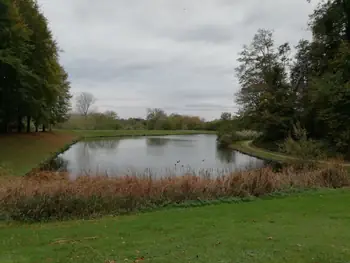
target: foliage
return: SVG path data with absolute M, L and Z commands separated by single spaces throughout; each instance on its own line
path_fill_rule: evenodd
M 285 143 L 296 147 L 303 142 L 308 144 L 301 146 L 311 154 L 316 141 L 322 141 L 333 150 L 342 154 L 346 158 L 350 158 L 350 92 L 350 7 L 350 2 L 346 0 L 321 1 L 310 18 L 309 24 L 313 34 L 312 41 L 301 40 L 296 47 L 295 57 L 291 58 L 288 44 L 283 44 L 276 48 L 273 39 L 272 31 L 260 29 L 249 46 L 244 46 L 239 58 L 240 66 L 236 69 L 241 87 L 237 95 L 237 102 L 241 105 L 240 116 L 251 126 L 262 132 L 261 143 L 266 144 L 273 142 L 278 142 L 286 139 Z M 289 137 L 296 123 L 300 123 L 309 137 L 295 142 L 295 138 Z M 316 151 L 313 157 L 318 158 Z
M 48 173 L 35 174 L 26 178 L 16 178 L 0 183 L 0 204 L 2 217 L 23 221 L 31 221 L 60 220 L 70 218 L 84 218 L 109 214 L 118 215 L 156 207 L 160 207 L 170 204 L 177 204 L 192 200 L 214 200 L 227 197 L 261 196 L 278 191 L 287 190 L 291 188 L 340 187 L 349 186 L 349 178 L 346 171 L 339 167 L 330 167 L 311 171 L 297 171 L 286 169 L 278 173 L 274 172 L 269 168 L 237 173 L 215 178 L 206 178 L 189 175 L 178 177 L 163 178 L 156 180 L 150 177 L 88 177 L 84 176 L 72 181 L 63 174 L 59 175 Z
M 27 130 L 29 133 L 33 120 L 37 130 L 41 123 L 44 131 L 47 126 L 64 120 L 66 114 L 69 109 L 69 84 L 67 74 L 59 63 L 59 53 L 57 44 L 53 39 L 52 34 L 48 27 L 46 19 L 39 9 L 37 2 L 33 0 L 16 1 L 14 0 L 0 0 L 0 36 L 1 40 L 0 47 L 0 123 L 1 128 L 0 132 L 7 132 L 11 131 L 16 127 L 17 131 L 21 131 L 23 127 L 23 118 L 27 118 Z
M 107 111 L 103 113 L 98 112 L 94 113 L 89 113 L 86 115 L 71 114 L 67 121 L 59 124 L 54 127 L 62 129 L 101 130 L 143 130 L 147 129 L 150 130 L 216 130 L 217 126 L 215 121 L 207 122 L 197 116 L 192 116 L 176 114 L 175 113 L 168 115 L 161 109 L 148 109 L 146 119 L 138 118 L 121 119 L 116 112 L 111 111 Z
M 300 127 L 300 124 L 298 124 L 293 126 L 293 134 L 287 137 L 281 145 L 280 143 L 281 151 L 290 156 L 296 157 L 296 159 L 293 159 L 293 162 L 298 165 L 304 167 L 312 166 L 317 165 L 317 162 L 325 158 L 326 156 L 323 150 L 323 145 L 319 142 L 308 138 L 306 129 Z
M 231 113 L 223 112 L 219 121 L 218 125 L 219 127 L 217 131 L 217 142 L 220 147 L 227 147 L 233 144 L 234 142 L 248 140 L 252 140 L 256 138 L 262 133 L 251 130 L 242 130 L 240 129 L 246 125 L 242 125 L 242 117 L 232 115 Z

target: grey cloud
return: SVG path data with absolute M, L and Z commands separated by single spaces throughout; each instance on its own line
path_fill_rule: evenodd
M 181 32 L 174 36 L 176 40 L 188 42 L 195 41 L 199 41 L 211 43 L 218 43 L 231 42 L 234 38 L 233 34 L 232 33 L 232 28 L 231 30 L 229 26 L 207 25 L 203 25 L 196 28 L 190 29 L 183 32 Z
M 92 92 L 97 99 L 96 106 L 101 111 L 111 109 L 117 111 L 121 117 L 144 116 L 148 107 L 158 107 L 170 112 L 199 115 L 209 119 L 219 117 L 222 111 L 234 111 L 238 108 L 234 103 L 234 94 L 239 88 L 234 72 L 237 56 L 243 45 L 249 43 L 258 28 L 267 28 L 275 30 L 276 43 L 281 43 L 287 40 L 296 43 L 299 39 L 310 37 L 310 33 L 305 31 L 308 15 L 317 1 L 313 1 L 312 5 L 303 0 L 165 0 L 103 0 L 99 1 L 73 0 L 38 0 L 48 20 L 54 35 L 64 52 L 61 56 L 61 61 L 69 73 L 73 94 L 84 91 Z

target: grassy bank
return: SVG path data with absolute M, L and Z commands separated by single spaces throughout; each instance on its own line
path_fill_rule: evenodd
M 283 163 L 288 163 L 299 160 L 298 159 L 298 158 L 280 153 L 271 151 L 257 147 L 253 145 L 252 141 L 239 141 L 229 146 L 233 149 L 245 154 L 265 160 Z M 326 160 L 324 161 L 318 161 L 319 163 L 327 165 L 335 161 L 344 166 L 346 170 L 350 173 L 350 163 L 348 162 L 341 162 L 334 160 L 332 161 Z
M 250 140 L 246 140 L 248 141 L 238 141 L 229 146 L 233 149 L 248 155 L 259 158 L 265 160 L 279 162 L 287 162 L 293 160 L 297 160 L 294 157 L 275 152 L 274 152 L 254 146 Z
M 158 263 L 199 262 L 286 263 L 330 263 L 347 262 L 350 257 L 350 251 L 347 245 L 350 241 L 349 216 L 348 204 L 350 200 L 350 190 L 324 190 L 285 198 L 234 204 L 225 204 L 206 207 L 167 210 L 137 215 L 95 220 L 73 221 L 62 223 L 34 224 L 35 225 L 0 224 L 1 245 L 0 250 L 0 262 L 33 263 L 41 262 L 62 263 L 70 262 L 79 263 L 124 262 L 151 262 Z
M 70 133 L 48 132 L 43 133 L 18 134 L 0 135 L 0 168 L 2 167 L 6 169 L 9 174 L 14 175 L 23 175 L 28 172 L 33 168 L 37 167 L 40 163 L 48 159 L 56 152 L 77 138 L 77 135 Z
M 60 132 L 76 134 L 76 135 L 84 138 L 103 137 L 110 137 L 133 136 L 155 136 L 176 135 L 182 135 L 205 134 L 215 134 L 215 132 L 213 131 L 207 131 L 185 130 L 149 130 L 76 130 L 68 131 L 65 130 Z

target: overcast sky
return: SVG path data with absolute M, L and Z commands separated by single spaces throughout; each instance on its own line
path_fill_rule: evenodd
M 101 0 L 97 1 L 75 0 L 38 0 L 60 47 L 64 52 L 61 56 L 61 61 L 70 75 L 73 95 L 84 91 L 92 93 L 97 99 L 96 107 L 99 111 L 114 110 L 122 117 L 145 117 L 147 108 L 162 107 L 167 113 L 174 112 L 183 114 L 198 115 L 207 119 L 218 118 L 223 111 L 236 112 L 233 95 L 239 88 L 234 72 L 238 52 L 242 49 L 243 43 L 248 45 L 258 28 L 274 29 L 276 43 L 281 44 L 286 41 L 295 44 L 302 38 L 311 38 L 307 28 L 308 16 L 312 11 L 316 1 L 309 5 L 306 0 Z

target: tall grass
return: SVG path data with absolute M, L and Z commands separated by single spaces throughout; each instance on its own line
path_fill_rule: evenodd
M 273 172 L 271 168 L 265 168 L 257 170 L 236 173 L 215 178 L 206 178 L 189 175 L 178 177 L 169 177 L 158 179 L 150 177 L 118 177 L 110 178 L 105 176 L 95 177 L 80 177 L 76 180 L 68 180 L 66 174 L 43 172 L 27 177 L 7 179 L 0 183 L 0 211 L 1 217 L 14 220 L 29 221 L 61 220 L 71 218 L 86 218 L 104 215 L 118 215 L 173 204 L 177 204 L 192 200 L 214 200 L 222 198 L 256 196 L 260 196 L 279 191 L 289 190 L 293 188 L 343 187 L 349 185 L 349 179 L 346 171 L 339 167 L 329 167 L 310 171 L 295 171 L 291 167 L 280 172 Z

